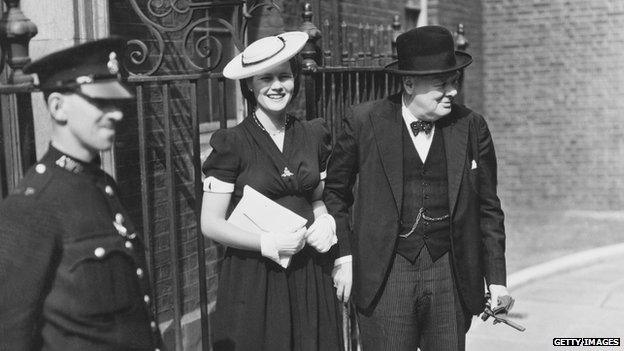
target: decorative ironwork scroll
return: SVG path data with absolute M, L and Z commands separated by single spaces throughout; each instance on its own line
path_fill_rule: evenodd
M 214 70 L 222 60 L 224 44 L 214 33 L 230 33 L 229 41 L 240 51 L 244 49 L 245 35 L 248 24 L 256 11 L 262 8 L 274 8 L 280 10 L 279 6 L 272 0 L 243 1 L 239 0 L 204 1 L 180 0 L 151 0 L 147 1 L 129 0 L 132 8 L 141 21 L 148 29 L 152 40 L 140 39 L 129 40 L 125 63 L 126 68 L 131 75 L 138 75 L 147 76 L 156 74 L 162 67 L 166 51 L 177 56 L 182 56 L 187 64 L 187 70 L 193 70 L 199 72 L 208 72 Z M 218 17 L 219 11 L 229 14 L 226 19 Z

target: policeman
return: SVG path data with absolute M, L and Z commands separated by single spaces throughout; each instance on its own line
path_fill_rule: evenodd
M 0 350 L 117 350 L 159 350 L 161 338 L 156 321 L 151 314 L 153 298 L 150 292 L 142 243 L 119 198 L 115 181 L 100 168 L 98 153 L 113 146 L 116 125 L 122 118 L 121 103 L 133 98 L 133 94 L 119 81 L 119 62 L 125 43 L 121 38 L 109 38 L 84 44 L 51 54 L 25 67 L 24 72 L 37 74 L 51 116 L 52 130 L 50 146 L 45 156 L 29 170 L 14 192 L 0 204 Z

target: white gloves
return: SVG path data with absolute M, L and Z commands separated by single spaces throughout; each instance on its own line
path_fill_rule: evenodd
M 328 214 L 324 214 L 319 216 L 309 228 L 302 227 L 291 232 L 278 233 L 272 232 L 266 232 L 262 233 L 260 238 L 261 254 L 281 265 L 285 268 L 288 264 L 286 259 L 300 251 L 307 243 L 316 249 L 318 252 L 323 253 L 329 251 L 332 246 L 337 243 L 336 228 L 335 220 Z
M 261 233 L 260 242 L 261 250 L 261 254 L 281 265 L 282 265 L 280 258 L 289 257 L 293 255 L 302 249 L 306 242 L 306 227 L 302 227 L 294 231 L 282 233 L 267 232 Z
M 337 243 L 336 226 L 334 218 L 326 213 L 321 215 L 320 215 L 308 229 L 306 236 L 306 242 L 317 250 L 318 252 L 323 253 L 329 251 L 332 246 Z

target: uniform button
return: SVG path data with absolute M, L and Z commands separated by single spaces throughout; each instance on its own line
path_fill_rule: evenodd
M 133 245 L 130 241 L 126 241 L 125 243 L 125 247 L 130 250 L 133 249 Z
M 151 301 L 149 296 L 147 295 L 145 295 L 144 298 L 144 302 L 147 304 L 151 303 L 149 302 Z
M 46 169 L 46 166 L 43 164 L 37 164 L 35 168 L 35 171 L 40 174 L 41 174 L 45 173 Z
M 117 213 L 116 215 L 115 213 L 115 221 L 118 223 L 122 224 L 124 222 L 124 218 L 122 214 L 121 213 Z
M 94 255 L 99 258 L 102 258 L 104 256 L 106 252 L 104 248 L 100 247 L 99 247 L 94 250 Z
M 429 195 L 425 195 L 424 197 L 425 199 L 429 199 L 431 197 Z
M 128 238 L 131 239 L 135 239 L 136 237 L 136 233 L 133 233 L 129 235 Z
M 110 196 L 113 196 L 114 194 L 113 188 L 109 185 L 106 185 L 105 189 L 105 193 Z
M 425 226 L 429 226 L 430 224 L 427 222 L 424 223 Z
M 27 187 L 24 192 L 24 195 L 29 196 L 34 194 L 35 193 L 35 189 L 31 187 Z
M 144 274 L 142 269 L 141 268 L 137 268 L 136 273 L 139 278 L 142 278 Z
M 158 348 L 156 348 L 155 351 L 160 351 L 160 349 Z
M 127 228 L 123 226 L 123 225 L 119 223 L 114 221 L 113 224 L 116 229 L 120 235 L 125 236 L 126 236 L 127 232 Z
M 157 326 L 157 325 L 155 321 L 151 321 L 150 326 L 154 332 L 155 330 L 156 332 Z

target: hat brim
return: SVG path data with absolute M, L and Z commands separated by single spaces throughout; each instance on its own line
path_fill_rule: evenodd
M 81 84 L 78 88 L 81 94 L 94 99 L 111 99 L 120 100 L 133 99 L 135 96 L 129 89 L 116 79 L 111 79 L 113 80 L 97 81 L 93 83 Z
M 455 51 L 456 65 L 452 67 L 446 69 L 436 70 L 402 70 L 398 69 L 398 61 L 395 61 L 385 66 L 384 69 L 386 72 L 398 75 L 429 75 L 436 74 L 445 73 L 461 69 L 468 66 L 472 63 L 472 59 L 471 55 L 461 51 Z
M 288 32 L 277 35 L 284 40 L 284 48 L 276 54 L 267 59 L 257 63 L 243 66 L 242 53 L 239 54 L 232 59 L 223 69 L 223 75 L 227 78 L 234 80 L 248 78 L 263 73 L 289 60 L 297 54 L 304 46 L 308 39 L 308 34 L 304 32 Z

